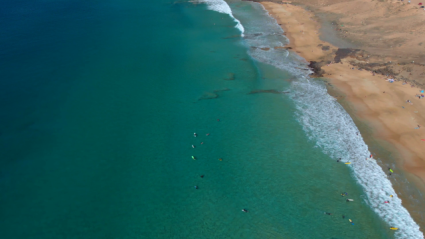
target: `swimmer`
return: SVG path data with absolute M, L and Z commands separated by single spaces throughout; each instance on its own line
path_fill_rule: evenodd
M 195 189 L 198 189 L 198 186 L 194 186 Z
M 341 196 L 345 197 L 344 196 L 346 195 L 342 193 Z
M 195 160 L 196 160 L 195 156 L 192 156 L 192 159 Z
M 206 136 L 209 136 L 211 134 L 207 133 Z
M 391 199 L 393 196 L 394 195 L 390 195 Z
M 342 215 L 342 218 L 345 219 L 345 217 L 346 216 Z
M 197 135 L 198 134 L 194 133 L 194 137 L 197 137 Z
M 331 213 L 325 212 L 326 215 L 331 215 Z
M 199 176 L 202 178 L 204 178 L 204 175 Z
M 195 148 L 194 144 L 193 146 L 192 144 L 192 148 Z
M 246 209 L 242 209 L 242 212 L 248 212 L 248 210 Z
M 219 161 L 222 161 L 222 158 L 219 158 Z
M 220 122 L 220 119 L 217 119 L 218 122 Z
M 336 161 L 339 162 L 341 161 L 341 158 L 340 158 Z
M 384 203 L 389 203 L 389 201 L 385 201 Z
M 203 142 L 201 142 L 201 144 L 202 146 Z

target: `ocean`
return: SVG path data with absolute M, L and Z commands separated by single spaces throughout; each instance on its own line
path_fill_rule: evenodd
M 309 79 L 307 64 L 302 58 L 281 48 L 288 42 L 279 26 L 258 3 L 239 1 L 206 0 L 184 1 L 143 1 L 127 0 L 87 1 L 5 0 L 0 11 L 0 70 L 1 74 L 0 137 L 0 239 L 40 238 L 277 238 L 423 238 L 423 234 L 399 199 L 385 173 L 375 160 L 366 160 L 370 153 L 353 121 L 341 106 L 328 93 L 322 81 Z M 398 227 L 399 231 L 391 231 L 389 227 Z

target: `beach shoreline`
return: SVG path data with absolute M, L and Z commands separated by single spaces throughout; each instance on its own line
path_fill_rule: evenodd
M 316 14 L 305 6 L 284 1 L 280 3 L 272 2 L 260 2 L 269 13 L 283 29 L 290 43 L 284 47 L 303 57 L 308 62 L 315 73 L 311 77 L 325 77 L 328 87 L 336 87 L 335 92 L 340 92 L 342 96 L 338 99 L 338 93 L 333 95 L 339 100 L 343 99 L 347 103 L 344 108 L 357 120 L 367 125 L 371 129 L 370 137 L 377 141 L 388 143 L 385 147 L 394 156 L 395 164 L 383 158 L 381 166 L 390 165 L 396 171 L 402 169 L 403 175 L 423 193 L 425 193 L 425 140 L 424 128 L 425 122 L 425 100 L 414 96 L 420 93 L 421 88 L 415 87 L 421 84 L 415 84 L 410 81 L 404 81 L 400 78 L 391 83 L 387 80 L 396 77 L 372 72 L 361 65 L 374 63 L 373 58 L 361 59 L 363 53 L 361 46 L 356 49 L 343 49 L 323 40 L 320 19 Z M 403 200 L 403 204 L 423 230 L 425 226 L 421 213 L 416 211 L 418 205 L 414 205 L 410 195 L 406 195 L 402 193 L 403 186 L 395 186 L 397 192 Z M 366 133 L 359 126 L 362 136 Z M 394 186 L 395 178 L 389 177 Z M 374 155 L 376 159 L 381 155 Z

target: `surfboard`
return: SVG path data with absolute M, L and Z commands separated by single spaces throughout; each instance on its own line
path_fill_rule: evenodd
M 398 228 L 392 227 L 389 229 L 394 230 L 398 230 Z
M 346 162 L 348 163 L 344 163 L 347 164 L 351 164 L 351 162 Z

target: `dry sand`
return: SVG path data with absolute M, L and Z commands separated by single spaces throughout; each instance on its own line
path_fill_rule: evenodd
M 372 128 L 372 137 L 389 143 L 397 152 L 397 164 L 405 170 L 412 181 L 416 182 L 419 189 L 425 192 L 425 140 L 425 107 L 425 98 L 419 99 L 415 95 L 420 94 L 419 82 L 425 82 L 420 76 L 425 74 L 425 70 L 421 62 L 425 54 L 425 38 L 422 31 L 425 25 L 412 29 L 413 25 L 420 21 L 425 21 L 425 11 L 421 8 L 417 8 L 417 4 L 404 4 L 400 2 L 387 2 L 359 0 L 352 1 L 320 0 L 313 3 L 308 0 L 300 0 L 292 3 L 261 2 L 266 9 L 281 25 L 290 41 L 289 47 L 309 62 L 316 61 L 321 68 L 316 69 L 316 76 L 322 76 L 327 78 L 329 82 L 345 95 L 345 99 L 349 102 L 351 110 L 357 118 Z M 324 29 L 330 31 L 348 26 L 351 30 L 344 35 L 353 34 L 338 43 L 338 39 L 333 39 L 328 35 L 336 34 L 341 37 L 339 29 L 324 36 L 320 24 L 326 22 L 332 29 Z M 333 40 L 336 45 L 353 44 L 359 51 L 346 50 L 347 54 L 334 45 L 330 44 Z M 370 38 L 360 39 L 362 35 L 361 30 L 369 29 Z M 401 46 L 386 49 L 381 46 L 395 45 L 398 41 Z M 424 229 L 424 223 L 418 215 L 416 220 Z M 338 55 L 342 56 L 342 60 L 338 63 L 327 64 L 338 59 Z M 400 80 L 393 83 L 386 81 L 390 77 Z M 384 45 L 379 41 L 380 35 L 387 41 Z M 415 59 L 415 64 L 403 64 L 411 59 Z M 337 22 L 333 14 L 340 14 Z M 383 74 L 373 74 L 371 69 Z M 406 21 L 412 21 L 404 25 L 409 27 L 402 28 Z M 412 207 L 403 203 L 408 209 Z M 424 45 L 419 44 L 423 39 Z M 417 16 L 419 9 L 421 15 Z M 410 82 L 403 84 L 404 80 Z M 393 27 L 393 31 L 387 31 Z M 379 33 L 383 31 L 388 34 Z M 411 46 L 406 45 L 407 41 Z M 422 126 L 417 130 L 418 125 Z

